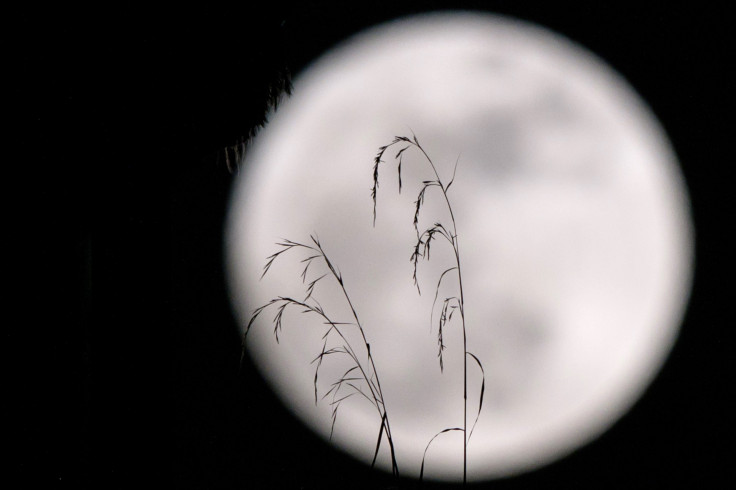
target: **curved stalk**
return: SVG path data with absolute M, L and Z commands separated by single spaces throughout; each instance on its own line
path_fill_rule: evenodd
M 389 420 L 379 377 L 365 332 L 345 286 L 342 276 L 332 264 L 317 238 L 311 236 L 314 246 L 286 240 L 278 244 L 283 248 L 268 258 L 261 277 L 265 276 L 273 263 L 281 254 L 293 248 L 303 248 L 316 253 L 302 261 L 307 263 L 302 274 L 302 281 L 306 280 L 307 271 L 313 259 L 321 258 L 340 287 L 355 321 L 350 323 L 358 327 L 367 355 L 369 366 L 365 367 L 349 341 L 339 327 L 345 323 L 333 321 L 313 298 L 316 306 L 306 302 L 311 297 L 316 283 L 329 274 L 323 275 L 311 282 L 307 289 L 307 297 L 302 301 L 293 298 L 279 296 L 255 310 L 245 330 L 245 337 L 253 323 L 264 309 L 281 303 L 274 321 L 276 327 L 274 331 L 278 342 L 278 332 L 281 327 L 281 317 L 286 306 L 296 306 L 301 308 L 303 313 L 313 313 L 323 318 L 330 327 L 324 337 L 326 338 L 333 329 L 341 339 L 344 350 L 331 349 L 325 350 L 315 359 L 321 361 L 326 354 L 341 353 L 350 357 L 359 371 L 369 390 L 372 400 L 361 390 L 351 383 L 347 384 L 370 401 L 376 407 L 381 423 L 373 464 L 375 462 L 384 432 L 389 445 L 393 475 L 398 478 L 399 472 Z M 325 396 L 334 390 L 333 399 L 344 380 L 340 379 Z M 319 364 L 315 373 L 315 401 L 317 401 L 317 378 Z M 352 394 L 333 401 L 333 404 L 338 404 Z M 333 427 L 336 414 L 336 406 L 333 410 Z M 372 375 L 367 374 L 372 370 Z
M 357 325 L 367 351 L 367 357 L 376 379 L 376 388 L 381 400 L 381 404 L 383 408 L 382 423 L 385 428 L 387 438 L 390 448 L 392 460 L 392 473 L 398 477 L 398 468 L 395 457 L 395 450 L 391 434 L 390 425 L 383 398 L 380 380 L 374 361 L 364 330 L 344 284 L 342 277 L 335 269 L 325 253 L 321 245 L 316 237 L 312 237 L 313 242 L 315 243 L 332 274 L 339 284 Z M 368 381 L 369 387 L 373 384 Z M 380 434 L 378 444 L 380 445 Z
M 468 444 L 467 415 L 468 389 L 467 358 L 468 354 L 464 304 L 464 295 L 457 225 L 451 203 L 448 196 L 448 190 L 454 181 L 458 160 L 455 164 L 452 178 L 448 184 L 444 185 L 435 165 L 431 158 L 418 141 L 415 134 L 412 139 L 404 136 L 397 136 L 392 143 L 380 148 L 374 162 L 374 186 L 372 192 L 374 203 L 374 225 L 375 223 L 376 196 L 378 185 L 378 166 L 385 151 L 390 147 L 402 142 L 409 144 L 397 153 L 396 157 L 399 161 L 399 183 L 401 187 L 401 158 L 403 153 L 408 147 L 413 145 L 421 152 L 433 171 L 435 179 L 434 181 L 425 181 L 416 204 L 416 209 L 414 219 L 414 225 L 417 230 L 418 243 L 412 258 L 415 265 L 414 279 L 416 284 L 416 265 L 421 243 L 425 244 L 424 252 L 428 255 L 429 247 L 433 234 L 429 233 L 426 243 L 421 241 L 427 232 L 420 234 L 417 226 L 420 207 L 424 198 L 424 193 L 427 188 L 435 185 L 439 187 L 444 198 L 452 223 L 452 232 L 449 237 L 443 231 L 444 227 L 438 223 L 435 228 L 441 227 L 440 234 L 447 238 L 453 249 L 458 277 L 459 298 L 458 303 L 461 317 L 463 341 L 463 431 L 464 436 L 463 451 L 463 487 L 467 481 L 467 448 Z M 443 347 L 440 339 L 440 364 L 442 368 L 442 360 L 441 355 Z M 433 228 L 427 231 L 433 232 Z
M 467 426 L 467 356 L 468 352 L 467 347 L 467 339 L 464 309 L 464 298 L 462 276 L 462 271 L 460 261 L 459 243 L 456 223 L 452 207 L 447 194 L 447 189 L 452 184 L 452 180 L 447 186 L 443 185 L 435 166 L 431 159 L 415 137 L 413 143 L 423 154 L 430 164 L 446 202 L 452 223 L 453 228 L 452 243 L 455 256 L 458 275 L 459 297 L 460 295 L 459 306 L 462 324 L 463 344 L 464 355 L 463 356 L 464 400 L 463 417 L 463 434 L 464 438 L 463 451 L 463 486 L 467 481 L 467 447 L 468 443 Z

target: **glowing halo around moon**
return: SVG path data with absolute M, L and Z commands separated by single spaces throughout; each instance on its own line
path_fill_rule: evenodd
M 431 294 L 417 295 L 409 259 L 416 237 L 412 222 L 418 182 L 428 176 L 420 155 L 407 153 L 403 165 L 404 190 L 399 195 L 395 163 L 387 156 L 381 170 L 376 226 L 372 227 L 372 160 L 378 148 L 397 136 L 415 133 L 447 181 L 459 156 L 457 176 L 450 191 L 462 254 L 469 349 L 479 357 L 486 371 L 484 408 L 467 450 L 469 482 L 527 471 L 560 458 L 601 434 L 633 405 L 661 367 L 674 342 L 689 293 L 692 274 L 693 235 L 686 190 L 673 151 L 656 119 L 625 81 L 603 62 L 567 39 L 530 24 L 486 14 L 444 13 L 401 19 L 358 35 L 321 57 L 294 82 L 294 95 L 284 103 L 252 146 L 233 193 L 227 231 L 229 273 L 233 303 L 245 326 L 253 309 L 278 296 L 304 297 L 299 254 L 283 258 L 259 281 L 263 265 L 281 238 L 305 242 L 314 232 L 341 272 L 365 329 L 381 380 L 402 475 L 418 475 L 423 450 L 431 437 L 446 427 L 462 426 L 462 344 L 459 324 L 446 327 L 445 373 L 438 367 L 436 328 L 430 333 Z M 278 345 L 273 337 L 272 313 L 258 318 L 247 338 L 249 354 L 286 405 L 316 433 L 329 438 L 332 412 L 326 399 L 315 405 L 313 360 L 322 347 L 320 323 L 295 312 L 286 315 Z M 357 397 L 341 406 L 331 442 L 359 459 L 371 463 L 380 421 L 371 405 Z M 462 436 L 451 433 L 436 440 L 427 456 L 426 478 L 458 481 L 462 474 Z M 431 261 L 419 265 L 419 280 L 430 290 L 449 259 L 436 244 Z M 469 407 L 477 407 L 480 375 L 472 371 L 469 378 Z M 326 285 L 320 294 L 326 308 L 339 306 Z M 327 392 L 332 374 L 325 365 L 319 393 Z M 385 445 L 376 464 L 390 471 Z

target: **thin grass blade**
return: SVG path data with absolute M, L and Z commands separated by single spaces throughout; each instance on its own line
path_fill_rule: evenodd
M 420 470 L 419 480 L 422 481 L 427 451 L 432 443 L 439 435 L 452 431 L 458 431 L 463 432 L 463 428 L 454 427 L 456 428 L 448 428 L 441 431 L 434 435 L 429 442 L 425 448 Z
M 371 465 L 372 469 L 375 465 L 375 464 L 379 451 L 383 434 L 384 432 L 386 421 L 387 416 L 385 411 L 381 421 L 381 426 L 380 426 L 378 438 L 375 450 L 373 459 Z
M 470 352 L 465 353 L 470 356 L 474 359 L 481 370 L 482 376 L 482 380 L 479 405 L 477 415 L 467 439 L 469 441 L 475 427 L 478 421 L 481 411 L 483 403 L 485 387 L 485 374 L 484 369 L 481 362 L 475 355 Z
M 444 188 L 445 194 L 454 181 L 458 164 L 460 156 L 460 154 L 459 154 L 456 160 L 454 168 L 452 177 L 450 181 Z

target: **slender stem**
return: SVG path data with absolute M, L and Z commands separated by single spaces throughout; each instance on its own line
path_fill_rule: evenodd
M 463 356 L 464 382 L 464 422 L 463 429 L 464 443 L 463 466 L 463 486 L 466 486 L 467 476 L 467 446 L 468 442 L 467 425 L 467 341 L 464 311 L 464 303 L 462 281 L 461 271 L 460 266 L 459 251 L 456 247 L 456 254 L 458 269 L 458 276 L 460 292 L 460 306 L 462 322 L 464 355 Z
M 344 284 L 342 277 L 336 270 L 319 243 L 316 244 L 328 267 L 340 286 L 361 334 L 363 340 L 366 347 L 368 360 L 375 376 L 377 390 L 381 403 L 383 407 L 382 422 L 385 421 L 385 427 L 387 438 L 391 452 L 392 464 L 392 473 L 398 477 L 398 468 L 395 456 L 395 452 L 386 406 L 384 401 L 379 377 L 370 348 L 370 345 L 367 340 L 364 330 Z M 372 391 L 373 390 L 369 379 L 365 379 Z
M 355 362 L 369 387 L 374 398 L 380 401 L 383 406 L 383 399 L 380 393 L 376 393 L 370 382 L 370 380 L 354 350 L 350 343 L 338 327 L 336 323 L 331 320 L 324 312 L 306 303 L 291 298 L 285 297 L 282 300 L 307 309 L 319 315 L 326 320 L 342 339 L 348 350 L 348 353 Z M 380 416 L 384 416 L 377 404 L 376 403 Z
M 467 447 L 468 443 L 467 422 L 467 386 L 468 382 L 467 375 L 467 338 L 464 308 L 464 298 L 457 227 L 451 204 L 447 192 L 448 187 L 443 184 L 435 165 L 427 153 L 414 135 L 413 141 L 406 137 L 396 137 L 392 143 L 381 148 L 375 160 L 374 173 L 374 186 L 372 195 L 374 202 L 374 226 L 375 222 L 376 191 L 378 184 L 378 166 L 381 161 L 381 157 L 387 148 L 400 142 L 406 142 L 420 150 L 433 170 L 437 184 L 442 191 L 453 226 L 453 232 L 451 237 L 446 237 L 453 247 L 458 271 L 458 280 L 460 293 L 459 298 L 459 307 L 462 320 L 463 344 L 463 391 L 464 395 L 463 422 L 464 443 L 463 448 L 463 488 L 467 484 Z M 415 227 L 421 200 L 425 189 L 430 185 L 435 185 L 430 182 L 425 182 L 425 186 L 420 194 L 415 215 Z M 401 186 L 400 170 L 402 165 L 399 161 L 399 186 Z M 418 238 L 420 242 L 422 237 L 417 230 Z M 397 157 L 406 149 L 405 148 L 398 152 Z M 450 184 L 454 181 L 454 174 Z M 431 240 L 431 235 L 427 240 Z
M 453 227 L 453 235 L 452 239 L 458 273 L 458 277 L 460 297 L 459 303 L 462 322 L 463 342 L 464 353 L 463 358 L 464 403 L 463 428 L 464 441 L 463 448 L 463 486 L 465 486 L 467 481 L 467 446 L 468 442 L 467 425 L 467 340 L 464 310 L 464 299 L 459 247 L 457 227 L 453 211 L 447 194 L 447 190 L 441 180 L 434 164 L 429 156 L 420 144 L 415 141 L 413 143 L 424 155 L 427 160 L 430 164 L 444 196 L 451 219 Z
M 305 260 L 311 260 L 319 256 L 323 258 L 330 271 L 340 286 L 354 318 L 362 338 L 373 375 L 369 376 L 350 343 L 335 323 L 324 312 L 321 307 L 317 307 L 307 304 L 306 300 L 300 301 L 286 297 L 281 297 L 277 300 L 272 300 L 271 304 L 277 301 L 282 301 L 303 307 L 307 310 L 317 314 L 325 319 L 327 323 L 332 327 L 343 340 L 345 351 L 355 362 L 369 388 L 381 421 L 381 432 L 385 430 L 391 453 L 392 471 L 394 476 L 399 477 L 398 468 L 392 436 L 385 403 L 381 388 L 380 381 L 364 330 L 345 287 L 342 278 L 328 258 L 317 238 L 312 236 L 313 246 L 284 239 L 281 245 L 283 249 L 269 257 L 261 277 L 265 276 L 274 260 L 282 253 L 295 247 L 300 247 L 311 250 L 319 254 Z M 302 274 L 304 279 L 309 264 Z M 310 285 L 310 296 L 311 289 L 319 278 Z M 255 319 L 256 314 L 252 317 L 251 322 Z

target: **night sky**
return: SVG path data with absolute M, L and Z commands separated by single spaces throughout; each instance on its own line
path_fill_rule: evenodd
M 362 28 L 405 14 L 447 7 L 448 2 L 311 2 L 293 6 L 265 2 L 257 7 L 194 7 L 150 10 L 126 4 L 93 8 L 26 9 L 5 16 L 11 31 L 8 99 L 20 108 L 6 165 L 22 172 L 24 216 L 11 235 L 30 257 L 15 290 L 32 305 L 6 330 L 6 345 L 21 356 L 9 369 L 12 416 L 7 420 L 20 436 L 11 446 L 10 472 L 19 473 L 25 488 L 129 488 L 152 485 L 185 489 L 276 488 L 391 488 L 398 484 L 335 451 L 299 423 L 273 396 L 246 356 L 241 370 L 239 329 L 230 307 L 223 272 L 223 225 L 233 178 L 233 151 L 263 124 L 265 112 L 294 76 L 329 47 Z M 733 35 L 726 35 L 725 14 L 696 1 L 685 8 L 658 2 L 645 8 L 538 2 L 452 2 L 452 6 L 497 12 L 540 24 L 581 44 L 617 69 L 648 103 L 670 136 L 689 188 L 696 231 L 696 264 L 694 288 L 681 335 L 662 372 L 630 413 L 598 440 L 557 463 L 527 475 L 491 483 L 477 488 L 619 488 L 647 484 L 713 487 L 727 478 L 725 439 L 734 422 L 725 402 L 733 388 L 733 360 L 727 355 L 732 321 L 723 303 L 731 296 L 726 262 L 734 250 L 725 237 L 733 222 L 733 191 L 726 189 L 733 148 L 724 147 L 733 104 L 725 68 L 733 59 Z

